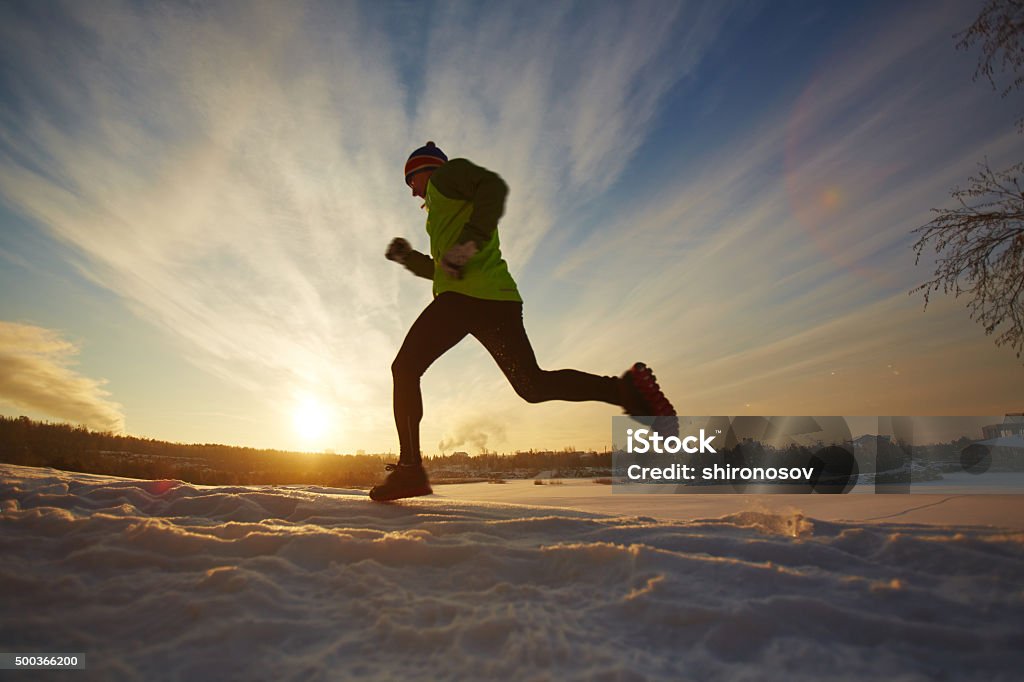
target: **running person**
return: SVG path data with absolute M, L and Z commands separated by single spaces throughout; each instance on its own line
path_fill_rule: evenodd
M 638 362 L 620 378 L 590 374 L 570 369 L 547 371 L 540 369 L 524 328 L 522 299 L 500 251 L 497 223 L 503 211 L 508 188 L 500 176 L 465 159 L 449 159 L 432 141 L 410 154 L 405 166 L 405 180 L 415 197 L 422 198 L 428 211 L 426 230 L 430 239 L 430 255 L 414 251 L 407 240 L 398 237 L 389 244 L 385 257 L 399 263 L 418 276 L 432 280 L 434 298 L 411 327 L 392 366 L 394 386 L 394 411 L 400 446 L 399 463 L 386 465 L 390 473 L 384 482 L 370 490 L 371 499 L 384 501 L 432 493 L 421 458 L 418 428 L 423 414 L 420 379 L 430 365 L 467 335 L 475 336 L 493 357 L 518 395 L 532 404 L 551 400 L 599 401 L 623 407 L 631 415 L 675 415 L 674 409 L 659 389 L 650 370 Z

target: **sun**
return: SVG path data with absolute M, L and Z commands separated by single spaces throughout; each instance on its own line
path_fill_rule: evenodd
M 330 412 L 321 401 L 312 396 L 307 395 L 299 398 L 293 408 L 292 414 L 293 426 L 297 434 L 305 441 L 315 441 L 325 436 L 331 424 Z

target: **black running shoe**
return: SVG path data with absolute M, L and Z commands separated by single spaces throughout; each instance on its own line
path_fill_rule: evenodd
M 387 501 L 433 494 L 426 472 L 421 464 L 412 465 L 399 463 L 397 464 L 388 464 L 384 467 L 390 472 L 383 483 L 373 487 L 368 494 L 373 501 Z

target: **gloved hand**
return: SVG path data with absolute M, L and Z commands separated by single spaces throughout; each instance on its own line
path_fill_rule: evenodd
M 412 253 L 412 248 L 409 242 L 403 238 L 395 238 L 389 245 L 386 251 L 385 255 L 387 259 L 403 264 L 408 256 Z
M 478 249 L 476 245 L 472 240 L 465 243 L 451 247 L 444 255 L 441 260 L 440 266 L 448 275 L 456 279 L 461 279 L 462 275 L 462 270 L 465 265 L 472 257 L 478 253 Z

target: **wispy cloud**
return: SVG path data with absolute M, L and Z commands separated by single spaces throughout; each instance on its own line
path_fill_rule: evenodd
M 524 268 L 539 242 L 569 219 L 572 207 L 599 195 L 616 182 L 649 134 L 667 93 L 699 65 L 732 10 L 717 4 L 669 3 L 548 3 L 524 12 L 521 6 L 462 3 L 451 6 L 433 28 L 422 93 L 415 110 L 414 129 L 450 141 L 459 152 L 499 170 L 512 186 L 503 241 L 511 261 Z
M 275 3 L 206 7 L 67 4 L 56 26 L 38 16 L 6 23 L 5 60 L 19 65 L 12 93 L 19 114 L 5 136 L 0 187 L 9 202 L 77 250 L 80 271 L 123 297 L 141 316 L 174 334 L 197 363 L 247 389 L 286 399 L 292 386 L 313 386 L 334 400 L 339 392 L 387 399 L 379 377 L 398 326 L 393 308 L 396 274 L 383 270 L 381 226 L 403 222 L 391 198 L 398 193 L 405 124 L 401 89 L 389 69 L 387 53 L 370 45 L 360 26 L 341 17 L 309 38 L 311 16 L 296 5 Z
M 95 429 L 123 432 L 124 418 L 121 406 L 111 400 L 109 393 L 102 388 L 103 382 L 80 375 L 72 367 L 78 348 L 55 331 L 27 324 L 0 321 L 0 400 L 16 408 L 37 412 L 60 419 L 87 425 Z
M 405 154 L 428 139 L 502 173 L 511 188 L 501 239 L 514 273 L 541 271 L 545 278 L 521 282 L 528 298 L 527 325 L 543 364 L 617 373 L 636 358 L 650 360 L 680 395 L 703 366 L 717 368 L 719 385 L 768 386 L 777 376 L 749 370 L 770 365 L 786 376 L 804 376 L 809 357 L 856 362 L 868 351 L 846 336 L 824 333 L 839 318 L 862 321 L 873 310 L 878 342 L 907 343 L 905 307 L 883 304 L 916 284 L 907 234 L 988 149 L 992 153 L 1019 143 L 977 112 L 993 95 L 970 81 L 969 57 L 952 51 L 949 38 L 966 12 L 955 3 L 921 10 L 915 5 L 856 35 L 817 69 L 792 102 L 744 111 L 709 111 L 706 115 L 736 122 L 734 137 L 702 145 L 668 174 L 647 175 L 635 196 L 614 191 L 643 172 L 633 162 L 664 117 L 666 104 L 698 79 L 707 54 L 731 46 L 720 38 L 737 7 L 718 3 L 378 3 L 139 4 L 112 3 L 12 3 L 0 8 L 0 50 L 7 94 L 0 104 L 0 196 L 72 249 L 78 270 L 125 300 L 140 317 L 167 331 L 194 362 L 239 387 L 279 400 L 312 393 L 331 404 L 356 448 L 393 444 L 388 367 L 410 321 L 429 298 L 428 287 L 381 257 L 389 238 L 403 234 L 424 250 L 423 215 L 400 182 Z M 468 405 L 519 403 L 483 351 L 459 349 L 428 375 L 426 444 L 444 438 Z M 586 432 L 592 423 L 558 416 L 592 408 L 549 406 L 514 418 L 508 432 Z M 689 129 L 659 143 L 675 145 L 702 134 Z M 744 88 L 755 73 L 716 88 Z
M 905 12 L 884 26 L 845 39 L 868 41 L 822 62 L 794 101 L 741 118 L 747 124 L 641 195 L 612 207 L 606 220 L 591 225 L 553 271 L 564 286 L 575 286 L 572 312 L 542 337 L 552 362 L 609 368 L 609 358 L 648 360 L 658 371 L 671 395 L 686 413 L 764 411 L 783 415 L 824 409 L 832 413 L 918 413 L 1016 409 L 1022 370 L 966 319 L 961 302 L 945 301 L 922 315 L 920 302 L 906 295 L 927 273 L 915 267 L 909 231 L 929 219 L 929 207 L 944 204 L 949 187 L 964 180 L 982 157 L 1010 159 L 1024 148 L 1012 125 L 999 126 L 998 100 L 970 80 L 971 57 L 954 51 L 949 36 L 959 28 L 964 9 L 946 4 L 934 13 Z M 552 423 L 580 410 L 571 405 L 546 416 Z M 1004 373 L 990 374 L 1002 362 Z M 610 271 L 636 276 L 605 276 Z
M 527 9 L 499 4 L 438 5 L 426 25 L 425 47 L 411 53 L 384 33 L 387 22 L 372 5 L 269 3 L 202 5 L 100 3 L 10 7 L 4 9 L 2 58 L 10 68 L 10 99 L 1 107 L 0 190 L 7 202 L 74 248 L 82 273 L 123 297 L 139 315 L 172 333 L 198 364 L 248 390 L 284 393 L 312 388 L 370 431 L 390 428 L 388 366 L 413 311 L 428 300 L 423 283 L 399 283 L 408 275 L 381 258 L 382 248 L 395 233 L 414 237 L 422 249 L 422 215 L 401 184 L 400 168 L 407 152 L 430 137 L 451 152 L 499 169 L 513 187 L 504 238 L 510 257 L 522 265 L 574 198 L 598 192 L 619 176 L 642 141 L 664 94 L 698 63 L 722 18 L 721 10 L 674 5 L 534 5 Z

